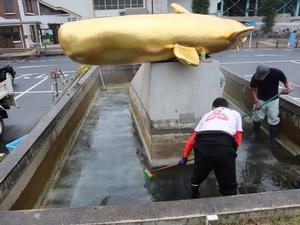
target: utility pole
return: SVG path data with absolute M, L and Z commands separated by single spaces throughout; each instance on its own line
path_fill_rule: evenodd
M 299 16 L 300 0 L 297 0 L 297 3 L 295 11 L 295 16 Z
M 17 2 L 19 10 L 20 20 L 21 24 L 20 28 L 21 26 L 22 34 L 23 44 L 24 48 L 27 48 L 27 42 L 25 37 L 24 24 L 23 24 L 25 13 L 24 15 L 24 10 L 23 1 L 21 0 L 17 0 Z
M 220 15 L 223 16 L 224 12 L 224 0 L 221 0 L 221 6 L 220 11 Z
M 152 15 L 154 13 L 153 0 L 151 0 L 151 9 Z
M 258 14 L 258 0 L 256 0 L 255 3 L 255 16 L 259 15 Z M 300 1 L 300 0 L 299 0 L 299 1 Z
M 40 23 L 38 22 L 37 21 L 34 25 L 35 34 L 36 44 L 36 52 L 39 56 L 41 52 L 41 44 L 42 46 L 41 42 L 40 27 Z
M 248 17 L 249 17 L 249 12 L 250 4 L 250 0 L 248 0 L 246 1 L 246 5 L 245 16 Z

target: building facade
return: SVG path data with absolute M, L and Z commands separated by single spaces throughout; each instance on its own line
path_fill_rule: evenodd
M 191 11 L 191 6 L 192 0 L 77 0 L 76 4 L 70 5 L 68 0 L 43 0 L 43 1 L 55 6 L 60 7 L 67 8 L 72 11 L 78 13 L 83 19 L 96 17 L 119 16 L 121 11 L 126 8 L 133 9 L 139 9 L 143 8 L 148 13 L 167 13 L 172 12 L 171 6 L 170 8 L 171 3 L 177 3 L 181 5 L 187 9 Z M 211 14 L 217 14 L 217 4 L 221 0 L 211 0 L 210 8 L 209 10 Z
M 262 16 L 262 0 L 234 0 L 236 1 L 230 0 L 220 0 L 218 4 L 218 11 L 220 15 L 225 16 L 250 16 L 248 17 L 255 16 Z M 277 13 L 280 14 L 284 14 L 287 16 L 300 16 L 299 12 L 300 6 L 300 0 L 281 0 L 281 2 L 277 9 Z
M 40 48 L 42 43 L 43 39 L 49 39 L 53 43 L 58 43 L 57 32 L 60 25 L 71 20 L 80 19 L 80 16 L 65 9 L 55 7 L 41 1 L 35 0 L 0 0 L 0 48 Z
M 115 16 L 119 15 L 119 10 L 126 8 L 145 8 L 148 13 L 167 13 L 172 12 L 171 5 L 173 3 L 177 3 L 181 5 L 187 9 L 191 11 L 192 0 L 89 0 L 89 4 L 85 1 L 88 6 L 88 11 L 91 12 L 87 17 L 96 17 Z M 262 12 L 262 0 L 210 0 L 209 14 L 212 14 L 222 16 L 237 16 L 239 17 L 244 16 L 248 17 L 255 16 L 261 16 Z M 300 0 L 280 0 L 281 2 L 277 9 L 277 14 L 285 14 L 288 16 L 300 16 Z M 64 1 L 52 0 L 46 0 L 48 1 L 55 2 L 56 1 L 61 3 Z

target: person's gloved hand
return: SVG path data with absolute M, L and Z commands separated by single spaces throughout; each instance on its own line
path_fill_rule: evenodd
M 187 162 L 187 158 L 183 157 L 179 160 L 178 165 L 181 166 L 182 166 L 186 164 Z
M 288 95 L 292 90 L 293 89 L 287 88 L 286 88 L 282 90 L 281 94 Z
M 259 101 L 256 101 L 255 104 L 255 109 L 258 110 L 261 108 L 261 105 Z

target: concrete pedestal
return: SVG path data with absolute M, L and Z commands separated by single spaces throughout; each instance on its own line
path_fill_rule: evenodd
M 151 166 L 160 166 L 176 162 L 181 156 L 188 138 L 200 119 L 206 112 L 210 111 L 213 100 L 217 97 L 221 96 L 221 83 L 223 79 L 223 75 L 219 69 L 219 65 L 218 61 L 212 60 L 207 60 L 198 67 L 189 67 L 177 62 L 146 63 L 142 65 L 131 82 L 130 89 L 130 96 L 132 113 L 138 130 L 146 151 Z

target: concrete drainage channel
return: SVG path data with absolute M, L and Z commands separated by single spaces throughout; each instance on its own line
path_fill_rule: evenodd
M 101 88 L 101 80 L 97 68 L 93 67 L 79 82 L 75 84 L 54 108 L 31 132 L 25 142 L 0 165 L 0 197 L 1 201 L 0 224 L 137 224 L 244 224 L 254 222 L 263 217 L 266 221 L 281 220 L 297 221 L 300 209 L 300 194 L 298 190 L 277 191 L 254 194 L 248 194 L 229 197 L 218 197 L 176 201 L 144 203 L 140 204 L 129 204 L 110 206 L 95 206 L 99 205 L 105 205 L 102 200 L 93 207 L 40 209 L 31 208 L 39 208 L 51 184 L 56 172 L 62 169 L 61 163 L 70 152 L 62 150 L 67 149 L 74 144 L 72 140 L 79 134 L 78 130 L 83 122 L 79 123 L 80 118 L 85 118 L 89 111 L 89 103 L 94 102 Z M 138 67 L 132 66 L 123 67 L 112 67 L 102 71 L 106 85 L 122 78 L 122 82 L 129 82 Z M 238 105 L 240 99 L 235 100 L 230 90 L 245 92 L 247 84 L 236 80 L 229 74 L 225 73 L 228 90 L 226 90 L 227 97 Z M 297 145 L 294 140 L 288 146 Z M 296 116 L 294 107 L 293 115 L 294 121 Z

